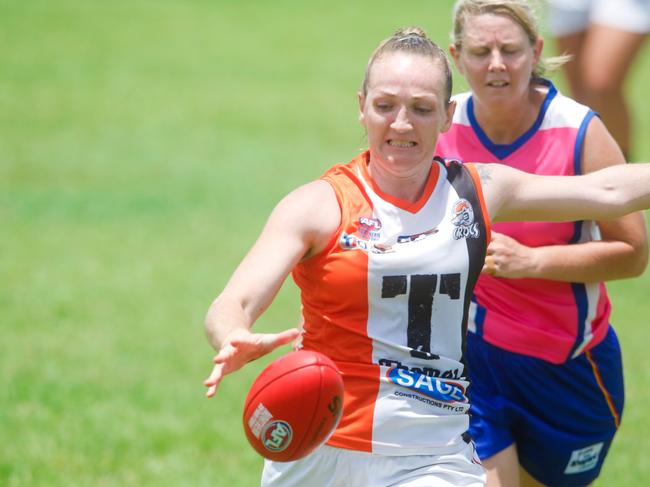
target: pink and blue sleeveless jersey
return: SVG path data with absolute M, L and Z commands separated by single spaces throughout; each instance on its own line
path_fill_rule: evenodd
M 469 331 L 481 336 L 485 341 L 507 350 L 540 358 L 555 363 L 562 363 L 599 343 L 607 334 L 611 305 L 603 283 L 574 283 L 535 279 L 505 279 L 482 274 L 477 283 L 470 312 Z M 466 161 L 502 163 L 531 173 L 550 175 L 575 175 L 581 172 L 581 156 L 585 132 L 594 112 L 559 93 L 550 81 L 542 80 L 548 87 L 548 93 L 533 126 L 512 144 L 500 145 L 492 143 L 478 124 L 474 114 L 471 92 L 454 96 L 458 104 L 451 129 L 440 136 L 436 154 L 445 158 L 455 158 Z M 508 235 L 529 247 L 570 244 L 599 238 L 596 223 L 588 221 L 559 223 L 543 222 L 511 222 L 494 224 L 494 231 Z

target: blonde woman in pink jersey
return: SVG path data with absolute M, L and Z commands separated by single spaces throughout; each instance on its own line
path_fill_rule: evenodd
M 646 230 L 642 213 L 637 213 L 618 218 L 574 221 L 501 223 L 494 225 L 484 271 L 477 284 L 470 312 L 467 359 L 472 390 L 471 432 L 488 473 L 488 487 L 524 485 L 583 486 L 590 484 L 598 475 L 621 418 L 624 400 L 622 359 L 616 336 L 609 322 L 611 306 L 603 281 L 637 276 L 645 270 L 648 254 Z M 530 2 L 521 0 L 459 0 L 455 5 L 451 52 L 458 69 L 472 89 L 453 98 L 457 105 L 452 127 L 439 138 L 437 155 L 471 161 L 490 161 L 539 175 L 575 175 L 592 173 L 605 167 L 624 168 L 624 156 L 598 116 L 592 110 L 562 95 L 542 74 L 542 40 L 538 32 Z
M 213 396 L 222 379 L 249 362 L 299 337 L 297 328 L 270 334 L 254 333 L 251 328 L 291 272 L 301 291 L 303 313 L 302 348 L 320 351 L 330 357 L 342 371 L 345 387 L 343 413 L 339 426 L 327 443 L 303 459 L 285 463 L 266 461 L 262 475 L 262 486 L 301 487 L 483 487 L 486 477 L 468 434 L 468 384 L 464 358 L 467 318 L 475 281 L 481 271 L 490 237 L 490 220 L 612 218 L 650 206 L 650 164 L 610 168 L 578 178 L 537 176 L 501 165 L 446 163 L 434 157 L 437 138 L 451 125 L 455 104 L 451 99 L 451 71 L 444 53 L 418 29 L 404 29 L 382 42 L 370 59 L 359 95 L 359 119 L 367 132 L 368 148 L 347 163 L 335 165 L 320 178 L 291 192 L 276 206 L 259 238 L 208 311 L 205 324 L 209 342 L 217 350 L 211 375 L 204 381 L 208 397 Z

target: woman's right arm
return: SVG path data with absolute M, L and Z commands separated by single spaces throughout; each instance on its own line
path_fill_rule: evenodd
M 208 388 L 207 397 L 213 396 L 223 376 L 238 370 L 248 362 L 266 354 L 282 344 L 289 343 L 299 335 L 298 329 L 290 329 L 278 334 L 251 333 L 252 325 L 271 303 L 287 276 L 299 261 L 321 251 L 329 241 L 340 223 L 340 209 L 334 191 L 328 183 L 318 180 L 298 188 L 285 197 L 272 212 L 259 238 L 237 268 L 222 292 L 210 306 L 205 321 L 205 327 L 208 340 L 217 352 L 212 373 L 204 383 Z

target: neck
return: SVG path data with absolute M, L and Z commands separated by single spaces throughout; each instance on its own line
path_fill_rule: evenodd
M 513 99 L 506 103 L 501 100 L 497 103 L 485 102 L 474 96 L 474 114 L 480 126 L 490 140 L 496 144 L 511 144 L 531 128 L 537 118 L 548 89 L 531 83 L 529 90 L 521 98 Z
M 391 196 L 410 203 L 413 203 L 419 200 L 424 191 L 432 165 L 430 160 L 428 163 L 421 163 L 407 170 L 401 170 L 392 166 L 385 165 L 378 162 L 371 157 L 368 166 L 368 172 L 379 189 L 383 192 Z

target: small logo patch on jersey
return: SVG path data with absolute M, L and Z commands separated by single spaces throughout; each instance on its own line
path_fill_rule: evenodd
M 584 472 L 595 468 L 598 464 L 600 453 L 603 447 L 603 443 L 601 442 L 581 449 L 575 450 L 571 453 L 571 456 L 564 472 L 566 474 L 575 474 Z
M 452 216 L 451 221 L 455 226 L 453 233 L 453 239 L 458 240 L 464 238 L 477 238 L 481 235 L 477 224 L 474 220 L 474 213 L 471 205 L 468 200 L 461 198 L 453 205 L 452 212 Z
M 382 237 L 380 231 L 382 227 L 382 224 L 380 220 L 375 218 L 369 217 L 359 217 L 359 228 L 358 232 L 360 237 L 372 241 L 378 240 Z

